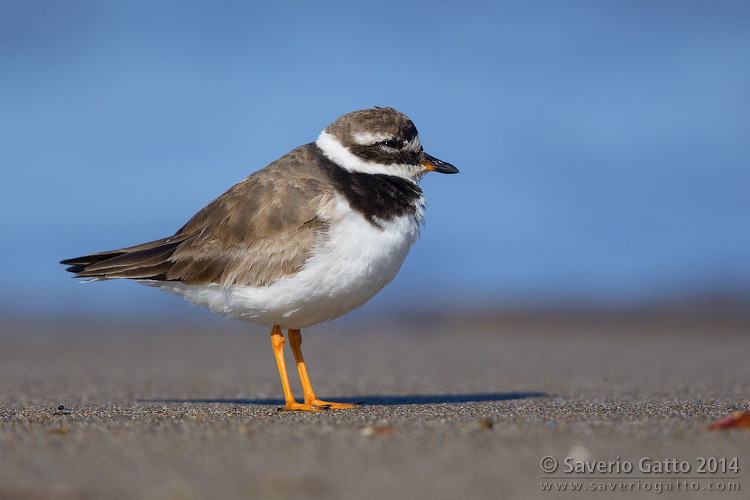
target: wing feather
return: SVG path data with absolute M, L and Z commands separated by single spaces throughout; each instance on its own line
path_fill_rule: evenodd
M 172 236 L 135 246 L 61 261 L 78 277 L 179 281 L 188 284 L 206 284 L 263 286 L 300 271 L 316 243 L 327 236 L 328 221 L 320 209 L 334 197 L 326 176 L 316 166 L 317 151 L 311 143 L 297 149 L 240 182 L 202 209 Z

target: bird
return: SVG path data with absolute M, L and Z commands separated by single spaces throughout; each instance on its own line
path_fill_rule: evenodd
M 301 350 L 301 329 L 336 318 L 364 304 L 395 278 L 424 223 L 425 197 L 418 183 L 428 171 L 454 175 L 459 169 L 424 152 L 414 123 L 404 114 L 390 107 L 375 107 L 346 113 L 322 130 L 316 141 L 300 146 L 245 178 L 203 208 L 171 236 L 130 247 L 62 260 L 68 271 L 87 281 L 129 279 L 179 296 L 218 315 L 271 327 L 272 348 L 282 383 L 286 411 L 313 411 L 354 408 L 356 404 L 322 401 L 313 390 Z M 297 402 L 291 392 L 283 351 L 286 340 L 281 329 L 286 329 L 304 393 L 304 403 Z

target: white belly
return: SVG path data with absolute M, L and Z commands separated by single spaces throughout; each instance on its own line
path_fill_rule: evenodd
M 193 304 L 210 309 L 213 313 L 269 326 L 278 324 L 284 328 L 303 328 L 338 317 L 364 304 L 394 278 L 401 266 L 411 246 L 419 238 L 419 225 L 422 219 L 421 207 L 416 216 L 410 215 L 382 223 L 382 227 L 377 227 L 352 210 L 344 200 L 340 198 L 335 201 L 334 216 L 327 239 L 321 243 L 301 271 L 292 276 L 282 278 L 266 287 L 252 287 L 230 286 L 222 289 L 219 285 L 198 286 L 184 285 L 178 282 L 145 283 L 182 296 Z

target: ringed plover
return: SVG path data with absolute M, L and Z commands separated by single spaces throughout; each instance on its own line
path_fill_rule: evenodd
M 300 329 L 340 316 L 364 304 L 395 277 L 413 243 L 418 239 L 426 202 L 418 183 L 427 172 L 458 173 L 455 167 L 425 153 L 412 120 L 394 108 L 375 108 L 347 113 L 325 128 L 315 142 L 301 146 L 236 184 L 201 210 L 172 236 L 139 245 L 61 261 L 75 276 L 91 280 L 130 279 L 183 297 L 190 302 L 222 315 L 271 327 L 271 339 L 285 395 L 284 410 L 318 410 L 330 408 L 352 408 L 353 404 L 328 402 L 318 399 L 312 389 L 301 351 Z M 285 340 L 281 330 L 286 328 L 304 391 L 304 403 L 297 403 L 291 393 L 283 353 Z

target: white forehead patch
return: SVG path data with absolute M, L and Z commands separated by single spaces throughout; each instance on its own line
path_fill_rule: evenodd
M 421 142 L 418 136 L 415 136 L 413 139 L 405 144 L 405 148 L 408 150 L 413 151 L 420 151 L 422 147 Z
M 359 133 L 355 133 L 351 136 L 355 142 L 360 145 L 371 145 L 391 138 L 390 136 L 383 134 L 379 134 L 368 132 L 361 132 Z

